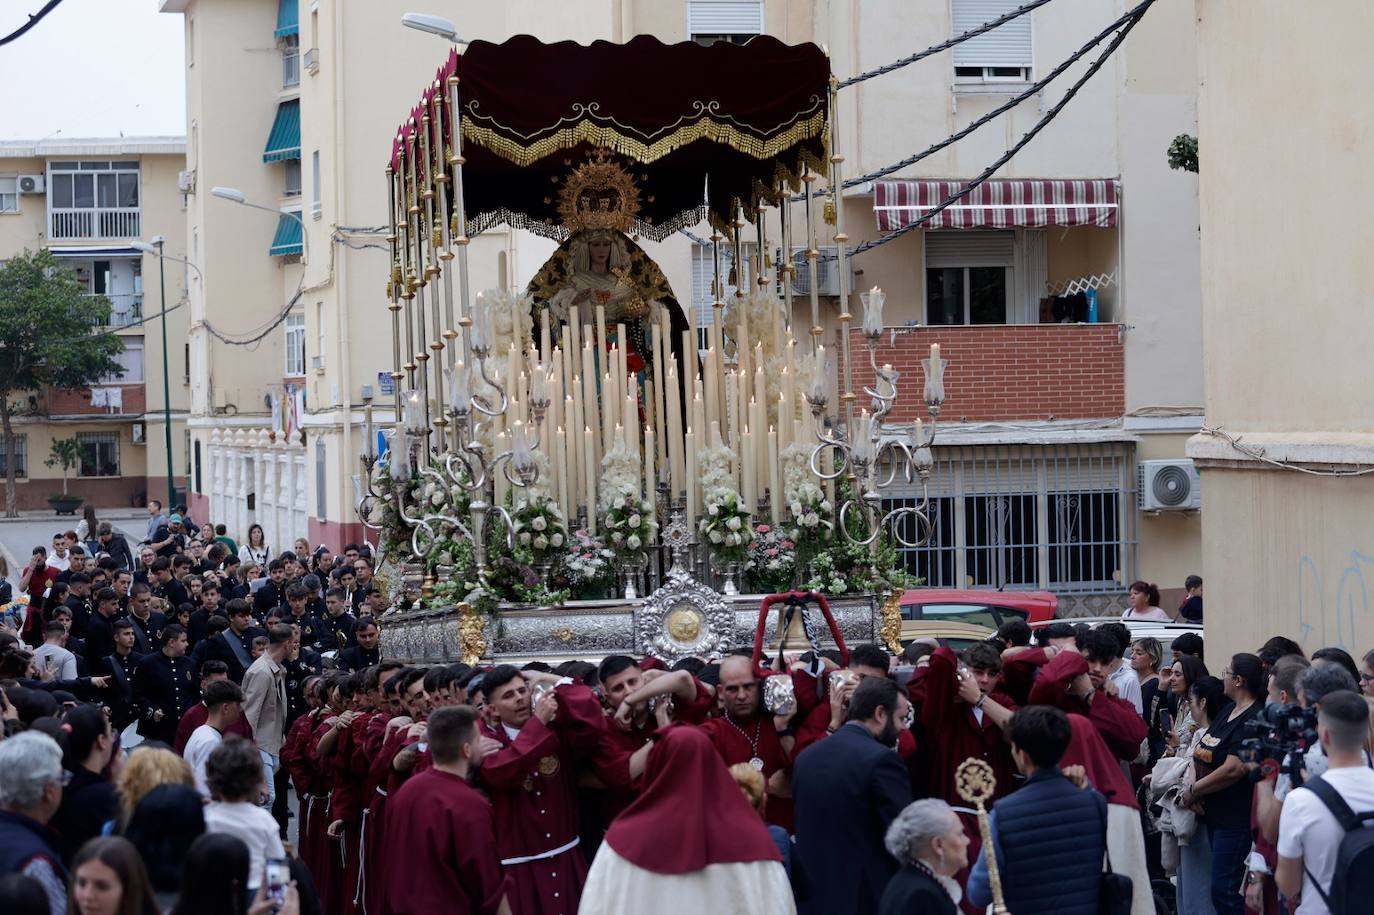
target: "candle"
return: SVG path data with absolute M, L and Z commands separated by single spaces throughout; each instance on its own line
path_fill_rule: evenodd
M 595 442 L 593 430 L 589 427 L 584 427 L 583 465 L 585 472 L 585 478 L 584 501 L 587 519 L 587 527 L 590 534 L 596 536 L 596 499 L 595 495 L 596 465 L 594 458 L 595 450 Z
M 770 427 L 768 434 L 768 476 L 769 498 L 772 524 L 776 526 L 780 523 L 781 515 L 782 494 L 779 481 L 779 438 L 777 432 Z
M 765 417 L 764 404 L 760 401 L 750 399 L 748 417 L 751 440 L 755 446 L 746 453 L 744 459 L 754 464 L 754 477 L 756 496 L 768 479 L 767 462 L 767 440 L 765 431 L 768 427 Z
M 549 322 L 549 312 L 547 307 L 540 309 L 540 334 L 539 338 L 540 344 L 539 353 L 542 359 L 546 359 L 550 358 L 551 346 L 551 338 Z
M 721 434 L 720 423 L 717 421 L 711 421 L 709 425 L 710 432 L 709 442 L 709 446 L 715 448 L 723 447 L 723 442 Z
M 608 349 L 605 308 L 604 304 L 598 304 L 595 308 L 595 315 L 596 337 L 595 343 L 598 359 L 604 359 Z
M 925 445 L 923 424 L 921 419 L 917 418 L 914 422 L 911 437 L 910 446 L 913 451 L 922 447 Z
M 753 433 L 745 426 L 740 436 L 741 448 L 738 453 L 740 466 L 741 486 L 743 507 L 748 514 L 752 516 L 757 506 L 756 471 L 756 459 L 753 449 Z
M 656 456 L 654 431 L 651 426 L 645 425 L 643 436 L 643 455 L 644 489 L 647 498 L 651 498 L 655 489 L 656 483 L 654 471 Z
M 697 462 L 696 437 L 692 430 L 693 426 L 688 426 L 684 439 L 685 461 L 684 485 L 685 493 L 686 516 L 690 537 L 696 538 L 697 488 Z
M 721 378 L 719 371 L 717 351 L 714 346 L 709 346 L 707 352 L 704 380 L 704 394 L 705 422 L 716 422 L 720 419 L 718 411 L 719 401 L 719 390 Z M 698 422 L 697 426 L 704 434 L 709 427 Z
M 824 345 L 819 345 L 815 352 L 815 362 L 811 382 L 811 401 L 816 402 L 824 401 L 827 395 L 826 360 Z
M 583 414 L 583 420 L 572 428 L 590 427 L 600 442 L 600 428 L 597 418 L 596 376 L 592 343 L 589 332 L 583 342 L 581 353 L 582 366 L 580 395 L 577 402 L 578 408 Z
M 930 351 L 930 357 L 932 369 L 935 369 L 938 365 L 940 358 L 940 345 L 937 343 L 932 343 Z
M 370 403 L 365 406 L 365 438 L 366 440 L 365 453 L 369 459 L 373 457 L 374 453 L 373 449 L 375 442 L 373 427 L 373 405 Z
M 501 466 L 494 473 L 495 478 L 494 483 L 495 504 L 499 506 L 504 505 L 505 495 L 509 486 L 505 476 L 505 467 Z M 509 435 L 504 429 L 495 437 L 495 450 L 498 455 L 510 450 Z
M 567 395 L 563 401 L 561 418 L 564 428 L 569 430 L 565 457 L 569 491 L 568 495 L 567 516 L 571 525 L 577 507 L 581 502 L 580 494 L 582 485 L 580 449 L 575 430 L 581 426 L 577 424 L 578 412 L 573 396 Z M 574 377 L 574 386 L 579 382 Z
M 768 401 L 766 394 L 767 382 L 761 358 L 755 363 L 754 382 L 751 398 L 758 401 L 766 414 Z M 753 429 L 762 437 L 762 426 L 754 425 Z
M 681 496 L 683 489 L 683 477 L 685 472 L 682 449 L 682 425 L 681 390 L 675 364 L 670 363 L 665 383 L 667 398 L 667 415 L 666 420 L 668 444 L 669 473 L 673 497 Z
M 653 388 L 654 400 L 653 409 L 654 425 L 660 430 L 666 429 L 666 401 L 665 380 L 669 365 L 667 355 L 667 339 L 662 326 L 654 323 L 651 327 L 651 343 L 654 362 L 654 381 Z M 658 450 L 656 456 L 659 466 L 666 469 L 668 464 L 666 452 L 668 441 L 667 435 L 660 435 L 657 442 Z
M 864 333 L 870 336 L 875 336 L 881 332 L 883 325 L 883 309 L 886 295 L 875 285 L 870 291 L 861 295 L 864 311 L 862 324 Z
M 559 424 L 554 433 L 553 464 L 557 481 L 557 501 L 565 517 L 571 517 L 569 498 L 568 493 L 569 485 L 566 463 L 566 438 L 563 426 Z

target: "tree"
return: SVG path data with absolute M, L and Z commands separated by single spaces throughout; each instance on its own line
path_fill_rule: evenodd
M 1196 137 L 1186 134 L 1181 134 L 1173 140 L 1168 150 L 1168 162 L 1171 169 L 1199 173 L 1199 160 L 1198 141 Z
M 45 387 L 78 392 L 105 376 L 122 374 L 123 370 L 114 358 L 125 346 L 116 334 L 98 332 L 107 322 L 112 308 L 103 296 L 84 296 L 72 271 L 62 267 L 50 251 L 24 251 L 0 266 L 0 413 L 6 473 L 6 516 L 17 516 L 16 491 L 15 438 L 12 426 L 12 395 Z
M 54 439 L 51 445 L 50 457 L 44 461 L 47 467 L 61 466 L 63 475 L 63 496 L 68 495 L 68 477 L 71 470 L 75 468 L 82 455 L 81 443 L 74 437 L 63 439 Z

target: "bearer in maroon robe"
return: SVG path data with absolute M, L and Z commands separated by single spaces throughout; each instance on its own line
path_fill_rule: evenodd
M 363 911 L 369 915 L 379 915 L 384 909 L 385 873 L 390 849 L 384 840 L 389 808 L 389 799 L 416 772 L 420 759 L 431 759 L 427 739 L 427 719 L 429 711 L 429 697 L 424 687 L 425 670 L 411 667 L 402 671 L 383 686 L 384 699 L 389 693 L 397 697 L 398 707 L 404 714 L 393 717 L 384 725 L 382 747 L 373 757 L 364 791 L 372 798 L 363 838 L 365 853 Z
M 598 700 L 587 686 L 564 679 L 534 702 L 529 683 L 515 667 L 503 664 L 484 674 L 482 686 L 488 707 L 497 719 L 497 728 L 486 730 L 489 740 L 481 771 L 481 783 L 489 792 L 495 816 L 498 849 L 511 885 L 511 907 L 514 915 L 575 915 L 588 867 L 580 848 L 576 790 L 576 765 L 585 760 L 593 762 L 603 783 L 611 787 L 626 785 L 641 770 L 649 745 L 637 754 L 637 769 L 625 755 L 616 756 L 607 743 L 605 718 Z
M 427 737 L 434 766 L 406 782 L 389 800 L 385 837 L 390 859 L 403 864 L 380 871 L 374 876 L 385 883 L 384 897 L 385 915 L 428 915 L 441 912 L 457 915 L 510 915 L 507 876 L 503 874 L 498 856 L 492 806 L 467 784 L 470 771 L 480 765 L 483 741 L 477 725 L 477 712 L 466 705 L 436 709 L 428 718 Z
M 353 901 L 355 911 L 368 915 L 367 899 L 368 877 L 372 870 L 372 846 L 380 841 L 382 835 L 379 826 L 385 794 L 377 794 L 377 782 L 373 777 L 373 766 L 381 751 L 388 724 L 394 715 L 394 686 L 391 691 L 393 701 L 387 702 L 385 686 L 397 676 L 404 666 L 398 662 L 384 662 L 364 670 L 363 679 L 372 713 L 363 728 L 360 738 L 354 743 L 351 769 L 356 777 L 362 780 L 361 803 L 362 807 L 357 858 L 357 870 Z M 378 915 L 380 910 L 373 908 L 370 915 Z
M 748 763 L 765 775 L 769 798 L 766 809 L 768 821 L 791 831 L 792 813 L 790 781 L 791 755 L 795 739 L 786 716 L 771 716 L 763 706 L 760 685 L 752 658 L 732 654 L 720 663 L 718 693 L 723 699 L 723 715 L 709 719 L 701 725 L 727 767 L 740 763 Z
M 1094 688 L 1086 659 L 1074 649 L 1063 649 L 1042 669 L 1030 691 L 1031 703 L 1057 706 L 1066 712 L 1085 716 L 1090 720 L 1109 749 L 1119 760 L 1128 761 L 1139 755 L 1141 743 L 1149 728 L 1130 702 L 1112 694 L 1108 683 L 1101 688 Z

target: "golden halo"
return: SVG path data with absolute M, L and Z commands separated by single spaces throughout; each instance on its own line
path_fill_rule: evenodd
M 577 167 L 564 182 L 559 194 L 558 212 L 566 228 L 573 233 L 589 230 L 611 230 L 628 233 L 632 230 L 639 210 L 639 192 L 631 175 L 611 159 L 605 150 L 597 150 L 592 159 Z

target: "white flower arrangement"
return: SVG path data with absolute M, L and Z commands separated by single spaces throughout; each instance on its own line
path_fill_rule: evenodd
M 743 561 L 754 536 L 749 514 L 740 502 L 738 494 L 731 490 L 719 494 L 716 500 L 708 504 L 706 512 L 699 521 L 699 530 L 714 558 L 726 561 Z
M 802 541 L 814 541 L 823 537 L 834 527 L 830 517 L 833 507 L 827 499 L 818 479 L 811 471 L 810 460 L 814 446 L 804 442 L 795 442 L 783 450 L 780 456 L 783 466 L 783 499 L 792 520 L 795 538 Z
M 536 494 L 520 501 L 512 514 L 513 527 L 519 544 L 531 548 L 539 559 L 552 558 L 544 554 L 561 551 L 567 541 L 567 522 L 557 502 L 542 494 Z
M 609 544 L 617 554 L 627 558 L 637 556 L 652 543 L 658 528 L 653 504 L 646 500 L 640 500 L 637 495 L 624 497 L 619 503 L 607 508 L 604 515 L 604 524 Z
M 481 308 L 488 309 L 492 354 L 496 358 L 505 358 L 513 341 L 518 351 L 525 352 L 532 341 L 533 326 L 532 301 L 528 296 L 517 296 L 510 291 L 493 288 L 484 290 L 479 295 Z
M 628 500 L 638 501 L 642 495 L 642 466 L 638 453 L 627 445 L 622 434 L 602 458 L 602 474 L 599 482 L 598 509 L 603 515 L 614 506 L 620 506 Z

